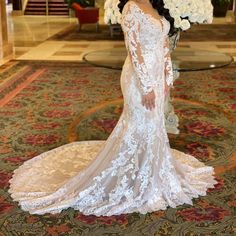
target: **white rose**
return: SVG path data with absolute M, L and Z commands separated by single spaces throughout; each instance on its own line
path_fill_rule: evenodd
M 120 24 L 121 24 L 121 13 L 117 18 L 117 23 Z
M 104 9 L 107 9 L 112 7 L 112 0 L 106 0 L 105 4 L 104 5 Z
M 184 19 L 183 21 L 182 19 L 181 25 L 181 29 L 185 31 L 186 30 L 190 28 L 191 26 L 188 20 Z
M 207 24 L 211 24 L 213 21 L 213 17 L 208 17 L 207 19 L 206 17 L 206 22 Z
M 113 13 L 111 16 L 111 24 L 116 24 L 117 22 L 116 17 Z
M 179 7 L 177 4 L 177 8 L 179 11 L 181 15 L 182 13 L 187 11 L 188 9 L 187 5 L 181 4 L 183 5 L 179 5 Z
M 114 11 L 117 7 L 118 2 L 115 0 L 113 0 L 112 4 L 112 8 Z
M 110 17 L 111 17 L 112 13 L 113 15 L 113 10 L 110 8 L 109 7 L 106 11 L 107 16 Z
M 174 19 L 174 25 L 176 28 L 180 28 L 181 27 L 181 23 L 182 21 L 180 17 L 178 17 Z
M 198 17 L 199 17 L 197 13 L 194 13 L 190 15 L 189 18 L 190 22 L 195 23 L 198 21 Z
M 109 18 L 106 13 L 105 15 L 104 13 L 104 22 L 105 24 L 109 24 Z
M 176 8 L 172 9 L 169 9 L 169 14 L 170 12 L 171 17 L 176 18 L 181 16 L 181 15 L 180 11 Z

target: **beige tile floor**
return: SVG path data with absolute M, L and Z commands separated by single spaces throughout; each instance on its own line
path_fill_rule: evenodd
M 77 42 L 61 41 L 54 41 L 47 39 L 56 33 L 72 25 L 78 24 L 76 18 L 66 17 L 44 16 L 12 16 L 9 9 L 8 20 L 10 38 L 14 43 L 15 59 L 22 60 L 66 60 L 81 61 L 84 54 L 96 50 L 100 50 L 124 46 L 123 42 L 105 41 L 81 41 Z M 181 42 L 181 39 L 178 46 L 194 48 L 194 49 L 209 50 L 224 52 L 231 54 L 236 61 L 236 41 L 232 42 L 207 42 L 209 41 L 201 42 Z M 213 23 L 218 24 L 233 23 L 234 19 L 231 12 L 229 12 L 226 18 L 215 18 Z M 101 23 L 103 23 L 103 17 L 101 17 Z
M 15 55 L 16 58 L 32 50 L 35 52 L 35 48 L 40 47 L 37 49 L 41 50 L 40 45 L 53 35 L 73 24 L 77 23 L 76 19 L 67 17 L 59 17 L 49 16 L 51 17 L 43 16 L 14 16 L 9 18 L 10 23 L 11 27 L 9 32 L 10 38 L 14 43 Z

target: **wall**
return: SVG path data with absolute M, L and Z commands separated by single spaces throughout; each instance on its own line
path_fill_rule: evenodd
M 5 1 L 0 1 L 0 65 L 13 58 L 13 47 L 12 43 L 9 42 L 8 34 L 7 21 L 6 8 Z

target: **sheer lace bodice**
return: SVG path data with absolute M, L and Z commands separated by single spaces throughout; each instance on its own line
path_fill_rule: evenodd
M 121 87 L 124 99 L 124 107 L 118 123 L 106 141 L 83 141 L 70 143 L 41 154 L 27 161 L 14 171 L 9 191 L 14 201 L 18 201 L 22 209 L 33 214 L 57 213 L 71 206 L 84 214 L 105 215 L 115 215 L 124 213 L 139 212 L 143 214 L 165 208 L 169 206 L 174 207 L 184 203 L 192 204 L 192 198 L 206 194 L 207 188 L 212 187 L 216 182 L 213 176 L 214 170 L 200 162 L 192 156 L 170 148 L 164 120 L 164 85 L 173 83 L 172 67 L 168 45 L 169 22 L 164 18 L 158 19 L 142 11 L 137 4 L 131 1 L 125 5 L 122 15 L 122 27 L 125 37 L 125 42 L 128 52 L 121 75 Z M 156 93 L 155 109 L 151 111 L 146 109 L 141 103 L 141 96 L 152 90 Z
M 123 31 L 125 35 L 125 41 L 127 50 L 129 51 L 128 58 L 132 63 L 134 69 L 137 76 L 140 89 L 142 94 L 145 94 L 149 92 L 155 87 L 160 86 L 162 73 L 166 70 L 166 81 L 168 85 L 173 84 L 173 76 L 172 67 L 169 50 L 168 43 L 168 34 L 170 26 L 168 21 L 163 17 L 159 19 L 155 18 L 150 14 L 145 12 L 136 5 L 133 1 L 129 1 L 125 6 L 123 11 L 122 26 Z

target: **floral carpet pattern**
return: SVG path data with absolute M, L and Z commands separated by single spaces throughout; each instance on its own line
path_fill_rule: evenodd
M 75 236 L 82 235 L 90 236 L 113 235 L 117 236 L 166 235 L 194 236 L 219 235 L 225 236 L 234 235 L 236 227 L 236 187 L 235 171 L 236 167 L 236 117 L 236 68 L 235 64 L 227 68 L 208 71 L 194 72 L 184 72 L 176 82 L 172 94 L 174 107 L 180 119 L 180 135 L 169 135 L 172 147 L 192 154 L 205 163 L 215 167 L 218 182 L 214 189 L 209 189 L 207 195 L 194 200 L 194 206 L 183 205 L 175 209 L 169 208 L 165 211 L 159 211 L 143 215 L 138 213 L 107 217 L 86 216 L 71 208 L 64 210 L 58 214 L 32 215 L 21 210 L 16 203 L 12 201 L 7 191 L 10 178 L 14 169 L 25 161 L 43 152 L 75 140 L 106 139 L 116 123 L 122 110 L 122 97 L 120 89 L 120 71 L 95 67 L 80 63 L 64 62 L 22 61 L 11 61 L 0 68 L 0 192 L 0 236 L 24 235 L 51 236 L 71 235 Z

